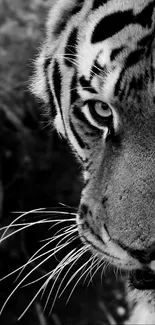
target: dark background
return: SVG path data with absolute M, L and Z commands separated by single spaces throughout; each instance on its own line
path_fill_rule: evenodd
M 28 90 L 29 79 L 32 73 L 33 61 L 44 36 L 44 21 L 50 5 L 54 1 L 38 0 L 0 0 L 0 216 L 1 228 L 14 220 L 19 214 L 13 213 L 20 211 L 29 211 L 29 209 L 63 207 L 58 203 L 63 203 L 74 208 L 78 207 L 82 185 L 81 168 L 76 162 L 74 157 L 65 141 L 59 139 L 56 133 L 51 130 L 50 124 L 41 104 L 32 96 Z M 43 316 L 44 299 L 37 299 L 22 319 L 18 322 L 19 317 L 39 288 L 39 283 L 28 287 L 18 289 L 6 306 L 0 318 L 0 325 L 18 324 L 41 325 L 78 325 L 121 324 L 127 315 L 127 311 L 123 289 L 123 275 L 116 276 L 115 273 L 108 268 L 102 276 L 102 282 L 100 271 L 95 275 L 88 287 L 89 278 L 86 282 L 80 281 L 67 306 L 66 301 L 74 284 L 65 292 L 61 299 L 58 299 L 50 316 L 48 307 Z M 37 247 L 39 239 L 46 238 L 47 226 L 38 227 L 11 236 L 0 244 L 0 274 L 1 278 L 22 264 L 34 251 Z M 6 280 L 0 281 L 0 308 L 14 287 L 14 276 L 10 276 Z M 37 270 L 29 281 L 33 281 L 56 264 L 56 260 L 51 260 L 49 264 Z M 10 228 L 9 235 L 16 229 Z M 34 215 L 30 214 L 29 219 L 34 219 Z M 76 272 L 76 265 L 72 272 Z M 85 263 L 82 259 L 80 263 Z M 89 258 L 89 255 L 84 258 Z

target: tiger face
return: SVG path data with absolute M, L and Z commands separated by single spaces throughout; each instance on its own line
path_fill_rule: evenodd
M 85 184 L 82 194 L 77 221 L 80 237 L 84 243 L 88 243 L 93 251 L 117 267 L 131 271 L 135 271 L 132 281 L 133 286 L 138 289 L 149 290 L 149 298 L 155 287 L 155 279 L 153 274 L 155 270 L 155 94 L 154 87 L 155 65 L 154 52 L 155 14 L 155 0 L 65 0 L 59 0 L 50 13 L 47 25 L 47 37 L 36 63 L 36 70 L 32 84 L 32 91 L 45 102 L 49 109 L 55 127 L 61 136 L 65 137 L 74 151 L 82 166 Z

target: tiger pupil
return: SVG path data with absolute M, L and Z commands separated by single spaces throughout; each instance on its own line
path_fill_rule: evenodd
M 111 110 L 107 104 L 105 103 L 100 102 L 96 102 L 95 105 L 95 110 L 97 114 L 104 117 L 104 114 L 107 118 L 107 116 L 111 116 Z
M 109 109 L 108 105 L 105 104 L 100 102 L 97 102 L 95 106 L 96 106 L 97 109 L 108 110 Z

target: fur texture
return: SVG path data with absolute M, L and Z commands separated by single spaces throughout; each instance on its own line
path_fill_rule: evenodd
M 91 245 L 93 251 L 117 267 L 131 271 L 147 269 L 151 273 L 155 272 L 155 111 L 155 89 L 154 78 L 155 74 L 154 45 L 155 21 L 155 0 L 59 0 L 50 12 L 48 17 L 46 38 L 36 63 L 36 68 L 32 84 L 32 90 L 36 96 L 43 100 L 49 108 L 54 125 L 58 132 L 68 140 L 82 165 L 85 179 L 85 186 L 82 193 L 77 222 L 81 239 Z M 144 290 L 130 288 L 129 295 L 136 301 L 142 303 L 136 307 L 130 324 L 155 324 L 155 289 Z M 139 312 L 142 307 L 143 313 Z

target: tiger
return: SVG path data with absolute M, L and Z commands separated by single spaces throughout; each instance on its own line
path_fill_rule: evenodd
M 155 0 L 57 0 L 49 11 L 46 26 L 46 35 L 36 60 L 31 85 L 31 91 L 43 103 L 53 126 L 61 137 L 66 139 L 82 168 L 84 183 L 76 220 L 79 235 L 84 245 L 89 245 L 92 254 L 97 254 L 99 258 L 108 262 L 118 269 L 127 271 L 126 285 L 128 300 L 133 301 L 135 306 L 128 322 L 130 324 L 155 324 L 155 52 L 154 48 L 155 22 Z

